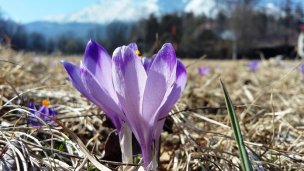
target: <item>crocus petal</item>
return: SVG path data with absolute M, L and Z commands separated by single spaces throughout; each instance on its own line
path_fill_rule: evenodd
M 174 49 L 171 44 L 165 44 L 156 56 L 152 64 L 148 73 L 147 83 L 146 84 L 143 103 L 143 118 L 147 121 L 149 121 L 150 126 L 154 125 L 156 112 L 160 106 L 165 96 L 168 89 L 172 88 L 174 82 L 176 78 L 176 67 L 177 61 Z
M 187 74 L 185 66 L 178 60 L 177 59 L 176 77 L 176 82 L 175 80 L 174 86 L 171 92 L 165 101 L 163 101 L 163 103 L 159 111 L 158 112 L 158 119 L 161 119 L 167 116 L 170 111 L 181 95 L 185 87 L 187 79 Z
M 112 60 L 113 60 L 112 72 L 113 80 L 114 87 L 117 93 L 118 97 L 126 116 L 129 125 L 136 138 L 141 145 L 142 148 L 145 143 L 145 139 L 147 139 L 149 135 L 147 135 L 143 126 L 144 125 L 141 114 L 142 114 L 142 102 L 144 90 L 147 78 L 147 75 L 143 66 L 140 60 L 133 50 L 128 47 L 124 46 L 118 48 L 114 51 Z
M 41 106 L 39 109 L 39 112 L 38 113 L 40 114 L 40 118 L 42 119 L 47 123 L 51 123 L 52 120 L 48 117 L 52 117 L 51 114 L 52 114 L 50 110 L 51 109 L 45 106 Z
M 75 66 L 75 65 L 68 62 L 62 61 L 63 64 L 69 76 L 70 80 L 75 88 L 83 95 L 95 104 L 104 110 L 102 107 L 102 106 L 99 101 L 97 101 L 87 89 L 84 85 L 84 84 L 80 75 L 80 71 L 79 67 Z M 109 116 L 111 120 L 115 126 L 119 131 L 120 128 L 120 122 L 118 118 L 112 118 Z M 95 95 L 99 93 L 93 93 Z
M 138 50 L 138 47 L 136 43 L 131 43 L 127 46 L 130 48 L 134 51 L 134 52 Z
M 156 58 L 156 54 L 154 54 L 151 59 L 147 68 L 146 71 L 148 73 L 151 67 L 152 63 L 153 63 L 155 58 Z
M 31 110 L 32 108 L 31 113 L 33 109 L 35 112 L 37 110 L 33 102 L 29 102 L 28 105 L 28 106 Z
M 87 45 L 85 51 L 84 57 L 83 64 L 94 76 L 99 82 L 108 92 L 115 100 L 115 92 L 113 86 L 111 74 L 111 58 L 107 51 L 100 45 L 94 41 L 90 40 Z
M 71 63 L 64 61 L 60 62 L 63 64 L 68 74 L 70 80 L 75 88 L 84 96 L 94 103 L 96 103 L 96 101 L 94 99 L 89 93 L 84 86 L 80 76 L 80 71 L 79 67 L 78 67 Z
M 163 124 L 163 122 L 160 126 L 156 125 L 156 120 L 158 115 L 158 111 L 165 98 L 169 95 L 173 87 L 174 82 L 176 79 L 176 69 L 177 61 L 174 50 L 171 44 L 165 44 L 162 48 L 154 58 L 152 63 L 148 72 L 148 76 L 146 85 L 145 90 L 143 105 L 143 113 L 142 118 L 149 124 L 144 126 L 148 129 L 148 134 L 153 137 L 145 140 L 146 146 L 142 148 L 143 157 L 147 157 L 151 156 L 151 146 L 155 137 L 155 131 L 159 126 L 160 131 L 156 131 L 160 134 Z M 149 161 L 145 160 L 145 166 L 152 164 L 153 165 L 154 161 L 149 160 Z M 146 150 L 146 152 L 143 151 Z
M 158 154 L 159 142 L 159 138 L 164 125 L 165 119 L 167 118 L 165 118 L 169 113 L 170 111 L 181 95 L 184 88 L 187 80 L 187 76 L 186 69 L 182 63 L 178 60 L 177 61 L 176 80 L 174 87 L 171 91 L 171 92 L 167 99 L 164 99 L 163 103 L 161 107 L 158 112 L 158 119 L 155 126 L 154 130 L 154 134 L 155 148 L 155 152 L 156 158 Z
M 41 113 L 41 118 L 45 120 L 49 119 L 45 116 L 49 116 L 49 108 L 45 106 L 41 106 L 38 111 Z
M 301 75 L 302 73 L 304 76 L 304 64 L 302 64 L 299 66 L 300 68 Z
M 87 68 L 86 69 L 84 65 L 81 65 L 81 78 L 84 84 L 84 86 L 90 95 L 95 101 L 95 104 L 100 107 L 111 120 L 115 126 L 117 130 L 120 130 L 121 124 L 121 119 L 125 119 L 123 113 L 121 109 L 118 105 L 114 100 L 114 96 L 113 98 L 110 93 L 109 94 L 106 88 L 102 86 L 102 85 Z M 117 98 L 116 95 L 115 93 L 115 97 Z
M 32 114 L 34 114 L 29 116 L 28 120 L 30 125 L 33 126 L 40 126 L 41 124 L 37 119 L 36 117 L 35 116 L 40 117 L 39 118 L 41 117 L 39 112 L 37 112 L 37 110 L 33 102 L 30 102 L 28 105 L 31 110 L 30 111 Z M 34 115 L 36 115 L 34 116 L 33 115 Z
M 250 61 L 247 66 L 248 66 L 249 70 L 253 72 L 256 72 L 258 70 L 260 62 L 259 60 L 252 60 L 254 61 Z
M 208 74 L 210 71 L 209 67 L 198 67 L 197 70 L 198 72 L 202 77 Z
M 49 108 L 45 106 L 41 106 L 38 111 L 47 115 L 49 115 Z
M 140 116 L 142 109 L 142 99 L 147 76 L 143 66 L 140 60 L 132 49 L 125 46 L 117 48 L 114 52 L 112 60 L 113 60 L 112 74 L 114 87 L 118 96 L 120 103 L 122 106 L 127 117 L 133 120 L 137 121 Z
M 49 112 L 51 117 L 56 117 L 57 113 L 54 109 L 50 108 L 49 107 Z
M 146 72 L 147 72 L 148 68 L 150 64 L 149 60 L 147 59 L 149 58 L 144 57 L 140 59 L 142 60 L 141 61 L 143 65 Z

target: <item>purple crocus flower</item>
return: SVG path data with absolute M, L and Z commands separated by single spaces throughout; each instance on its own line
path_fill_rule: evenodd
M 167 116 L 169 112 L 181 95 L 187 80 L 185 67 L 176 57 L 174 49 L 172 45 L 167 43 L 161 49 L 152 59 L 149 65 L 146 69 L 134 50 L 128 46 L 118 47 L 113 54 L 113 65 L 112 69 L 113 79 L 113 83 L 121 105 L 126 117 L 126 119 L 141 147 L 144 162 L 146 169 L 150 163 L 151 164 L 152 159 L 151 150 L 153 145 L 158 148 L 154 143 L 158 140 L 165 121 L 159 119 Z
M 39 64 L 41 61 L 41 57 L 37 56 L 33 57 L 33 60 L 35 64 Z
M 301 64 L 299 67 L 300 72 L 304 77 L 304 64 Z
M 176 57 L 174 49 L 171 44 L 164 44 L 160 51 L 153 57 L 151 61 L 145 58 L 141 58 L 138 56 L 136 43 L 132 43 L 127 46 L 118 47 L 113 54 L 112 60 L 103 47 L 91 40 L 88 44 L 86 49 L 84 61 L 79 68 L 72 64 L 64 61 L 63 63 L 75 88 L 94 103 L 101 107 L 117 128 L 124 122 L 125 122 L 132 131 L 140 145 L 145 167 L 148 170 L 155 167 L 155 158 L 152 159 L 152 153 L 156 156 L 159 147 L 158 140 L 164 124 L 164 119 L 168 114 L 181 95 L 186 83 L 187 78 L 186 70 L 184 66 Z M 151 150 L 154 144 L 155 151 Z
M 112 74 L 112 60 L 110 56 L 106 50 L 101 46 L 94 41 L 90 40 L 87 44 L 84 55 L 84 59 L 81 63 L 79 67 L 71 63 L 62 60 L 62 62 L 74 87 L 84 96 L 104 111 L 106 115 L 111 121 L 119 134 L 120 141 L 122 153 L 122 162 L 128 163 L 133 161 L 132 156 L 132 133 L 129 127 L 124 123 L 125 116 L 120 104 L 118 97 L 114 88 Z
M 36 116 L 36 117 L 32 116 L 29 116 L 29 124 L 32 126 L 42 126 L 41 122 L 37 121 L 37 117 L 41 118 L 43 120 L 47 123 L 52 123 L 52 120 L 46 116 L 52 117 L 56 117 L 56 112 L 53 108 L 49 108 L 48 105 L 49 105 L 49 101 L 48 100 L 44 100 L 43 99 L 42 104 L 39 108 L 39 110 L 37 110 L 34 104 L 35 103 L 30 102 L 28 105 L 31 110 L 30 112 L 34 115 Z
M 89 41 L 86 47 L 84 55 L 84 60 L 81 62 L 80 67 L 78 67 L 71 63 L 64 61 L 62 62 L 74 87 L 83 95 L 103 110 L 110 119 L 118 131 L 119 131 L 122 125 L 121 120 L 124 116 L 123 117 L 123 112 L 119 104 L 118 98 L 114 89 L 111 72 L 112 64 L 111 58 L 107 51 L 102 47 L 93 41 Z
M 209 75 L 210 69 L 209 67 L 201 67 L 203 66 L 199 67 L 198 66 L 197 70 L 201 77 L 202 76 L 203 77 L 207 75 L 208 73 Z
M 253 60 L 251 61 L 247 64 L 248 68 L 251 72 L 256 72 L 258 70 L 260 63 L 260 61 L 258 60 Z

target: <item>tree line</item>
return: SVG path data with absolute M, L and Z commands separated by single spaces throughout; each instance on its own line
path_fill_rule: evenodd
M 168 14 L 158 17 L 151 15 L 147 18 L 134 23 L 114 22 L 107 25 L 103 33 L 99 32 L 101 28 L 97 27 L 89 31 L 87 38 L 80 38 L 74 35 L 67 33 L 57 37 L 47 38 L 39 33 L 31 32 L 27 32 L 23 26 L 13 21 L 0 18 L 0 44 L 7 45 L 16 50 L 33 51 L 44 53 L 49 53 L 60 52 L 66 54 L 79 54 L 83 53 L 85 45 L 89 38 L 94 39 L 102 44 L 111 52 L 118 46 L 132 42 L 136 42 L 139 46 L 142 52 L 153 54 L 159 49 L 161 44 L 165 42 L 169 42 L 173 43 L 179 57 L 191 57 L 196 58 L 205 54 L 213 58 L 231 58 L 234 53 L 238 56 L 257 54 L 264 49 L 270 48 L 270 51 L 280 50 L 279 52 L 290 56 L 290 49 L 295 46 L 298 29 L 298 25 L 304 18 L 303 8 L 300 3 L 294 4 L 292 0 L 288 0 L 282 1 L 281 9 L 281 13 L 276 14 L 272 14 L 266 9 L 261 8 L 257 9 L 254 7 L 258 0 L 232 0 L 226 5 L 224 9 L 218 9 L 217 16 L 209 17 L 205 15 L 196 16 L 192 13 L 178 13 Z M 274 50 L 271 48 L 279 48 Z

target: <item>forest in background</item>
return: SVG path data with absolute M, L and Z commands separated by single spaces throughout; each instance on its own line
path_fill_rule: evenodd
M 42 34 L 37 32 L 30 32 L 22 25 L 11 20 L 0 17 L 0 41 L 1 45 L 6 46 L 18 51 L 32 51 L 43 53 L 82 54 L 86 44 L 89 39 L 93 39 L 104 45 L 111 53 L 116 47 L 133 42 L 138 43 L 140 50 L 146 54 L 153 54 L 163 42 L 172 42 L 179 57 L 184 58 L 197 58 L 206 55 L 211 59 L 244 57 L 255 58 L 262 53 L 267 57 L 271 57 L 281 54 L 285 56 L 294 57 L 296 54 L 295 49 L 297 38 L 299 32 L 298 25 L 303 22 L 304 14 L 303 8 L 300 3 L 294 5 L 292 0 L 287 0 L 283 1 L 280 14 L 269 13 L 266 9 L 261 8 L 257 9 L 255 5 L 259 0 L 238 0 L 233 3 L 229 1 L 225 1 L 225 8 L 219 8 L 216 17 L 208 17 L 204 15 L 196 16 L 191 13 L 174 13 L 161 16 L 150 15 L 150 17 L 139 21 L 130 23 L 117 21 L 106 25 L 96 24 L 96 26 L 86 33 L 86 37 L 80 37 L 75 34 L 67 32 L 55 37 L 46 37 Z

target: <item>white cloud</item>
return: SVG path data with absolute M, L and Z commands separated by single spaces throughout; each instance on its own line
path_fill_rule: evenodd
M 284 11 L 283 11 L 277 6 L 273 3 L 270 2 L 270 3 L 265 4 L 265 12 L 266 14 L 274 16 L 278 18 L 281 17 L 285 17 L 286 15 Z
M 204 14 L 205 15 L 209 17 L 215 17 L 218 13 L 222 5 L 223 4 L 218 3 L 217 0 L 189 0 L 189 1 L 186 6 L 185 9 L 186 12 L 191 12 L 196 16 Z
M 159 9 L 157 4 L 157 0 L 149 0 L 145 1 L 135 0 L 113 0 L 109 1 L 107 0 L 103 0 L 98 3 L 83 9 L 74 13 L 51 16 L 46 17 L 43 19 L 48 21 L 63 22 L 86 22 L 103 23 L 107 23 L 118 20 L 119 21 L 135 21 L 147 17 L 152 13 L 156 13 L 157 15 Z

